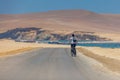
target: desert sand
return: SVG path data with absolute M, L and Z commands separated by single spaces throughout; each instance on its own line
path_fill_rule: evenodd
M 110 39 L 113 41 L 118 42 L 120 42 L 120 36 L 119 38 L 120 34 L 120 33 L 95 33 L 95 35 L 99 35 L 97 36 L 102 37 Z
M 110 39 L 114 41 L 120 41 L 120 37 L 119 39 L 120 33 L 120 15 L 112 14 L 100 14 L 88 11 L 82 10 L 62 10 L 60 11 L 51 11 L 38 13 L 24 14 L 20 14 L 12 15 L 8 14 L 4 15 L 0 14 L 0 33 L 5 32 L 5 31 L 17 28 L 23 28 L 34 27 L 41 28 L 45 30 L 50 30 L 56 33 L 69 33 L 74 31 L 78 31 L 93 32 L 99 36 Z
M 11 29 L 23 27 L 35 27 L 42 28 L 46 30 L 50 30 L 54 31 L 54 30 L 58 31 L 62 30 L 60 31 L 78 31 L 78 30 L 82 31 L 99 32 L 113 32 L 115 33 L 120 31 L 119 27 L 120 21 L 120 15 L 118 15 L 100 14 L 88 11 L 82 10 L 61 10 L 59 11 L 51 11 L 38 13 L 24 14 L 18 14 L 12 15 L 8 14 L 4 15 L 0 14 L 0 32 L 2 31 L 6 31 Z
M 77 49 L 84 54 L 86 56 L 96 60 L 97 61 L 101 63 L 102 63 L 102 65 L 108 69 L 113 72 L 120 73 L 120 48 L 116 48 L 114 49 L 110 48 L 106 48 L 92 47 L 81 47 Z
M 16 42 L 12 40 L 9 40 L 3 39 L 1 40 L 0 41 L 0 56 L 12 55 L 15 54 L 26 51 L 38 48 L 47 48 L 60 47 L 67 47 L 69 46 L 61 45 L 56 45 L 48 44 L 44 44 L 40 43 L 42 44 L 34 43 L 26 43 L 20 42 Z
M 100 69 L 101 72 L 102 70 L 105 71 L 107 70 L 104 70 L 104 68 L 108 70 L 109 74 L 112 74 L 113 77 L 117 75 L 113 73 L 117 73 L 118 77 L 120 74 L 120 48 L 116 48 L 112 49 L 113 48 L 108 48 L 92 47 L 81 47 L 77 46 L 78 52 L 79 50 L 78 55 L 79 58 L 83 57 L 80 55 L 79 57 L 79 52 L 83 55 L 87 57 L 90 57 L 86 59 L 90 60 L 88 59 L 90 58 L 96 61 L 99 62 L 97 63 L 94 63 L 94 61 L 89 61 L 86 62 L 90 62 L 91 65 L 95 64 L 96 65 L 91 67 L 95 69 Z M 4 39 L 0 40 L 0 57 L 15 55 L 22 53 L 26 51 L 35 50 L 33 49 L 40 48 L 68 48 L 71 46 L 63 45 L 58 45 L 46 44 L 30 43 L 16 42 L 12 40 L 9 40 Z M 100 63 L 104 66 L 101 69 L 100 66 L 101 65 L 97 64 Z

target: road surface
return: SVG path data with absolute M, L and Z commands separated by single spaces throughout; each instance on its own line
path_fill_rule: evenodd
M 70 49 L 64 48 L 47 48 L 45 49 L 39 49 L 31 51 L 21 54 L 13 56 L 8 57 L 0 58 L 0 80 L 108 80 L 106 76 L 106 78 L 102 79 L 104 78 L 99 78 L 99 76 L 95 74 L 96 75 L 90 76 L 94 73 L 88 71 L 87 73 L 88 68 L 87 70 L 86 68 L 84 72 L 84 67 L 88 66 L 82 63 L 84 61 L 79 61 L 77 56 L 76 58 L 70 56 Z M 110 80 L 114 80 L 112 79 L 108 79 Z

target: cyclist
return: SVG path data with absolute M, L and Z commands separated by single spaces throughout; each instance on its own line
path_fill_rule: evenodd
M 71 39 L 70 37 L 71 49 L 71 56 L 76 57 L 76 48 L 77 40 L 74 34 L 73 33 Z

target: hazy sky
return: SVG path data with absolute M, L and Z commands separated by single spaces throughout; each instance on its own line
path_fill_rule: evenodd
M 75 9 L 83 9 L 96 12 L 99 13 L 115 13 L 119 14 L 120 12 L 120 0 L 0 0 L 0 14 L 17 14 L 15 13 L 19 14 L 23 13 L 36 12 L 40 12 L 54 10 L 63 10 L 70 9 L 68 10 Z

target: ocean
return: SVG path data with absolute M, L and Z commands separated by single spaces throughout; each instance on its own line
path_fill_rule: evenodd
M 76 45 L 78 46 L 82 46 L 93 47 L 97 47 L 110 48 L 120 48 L 120 43 L 80 43 Z

